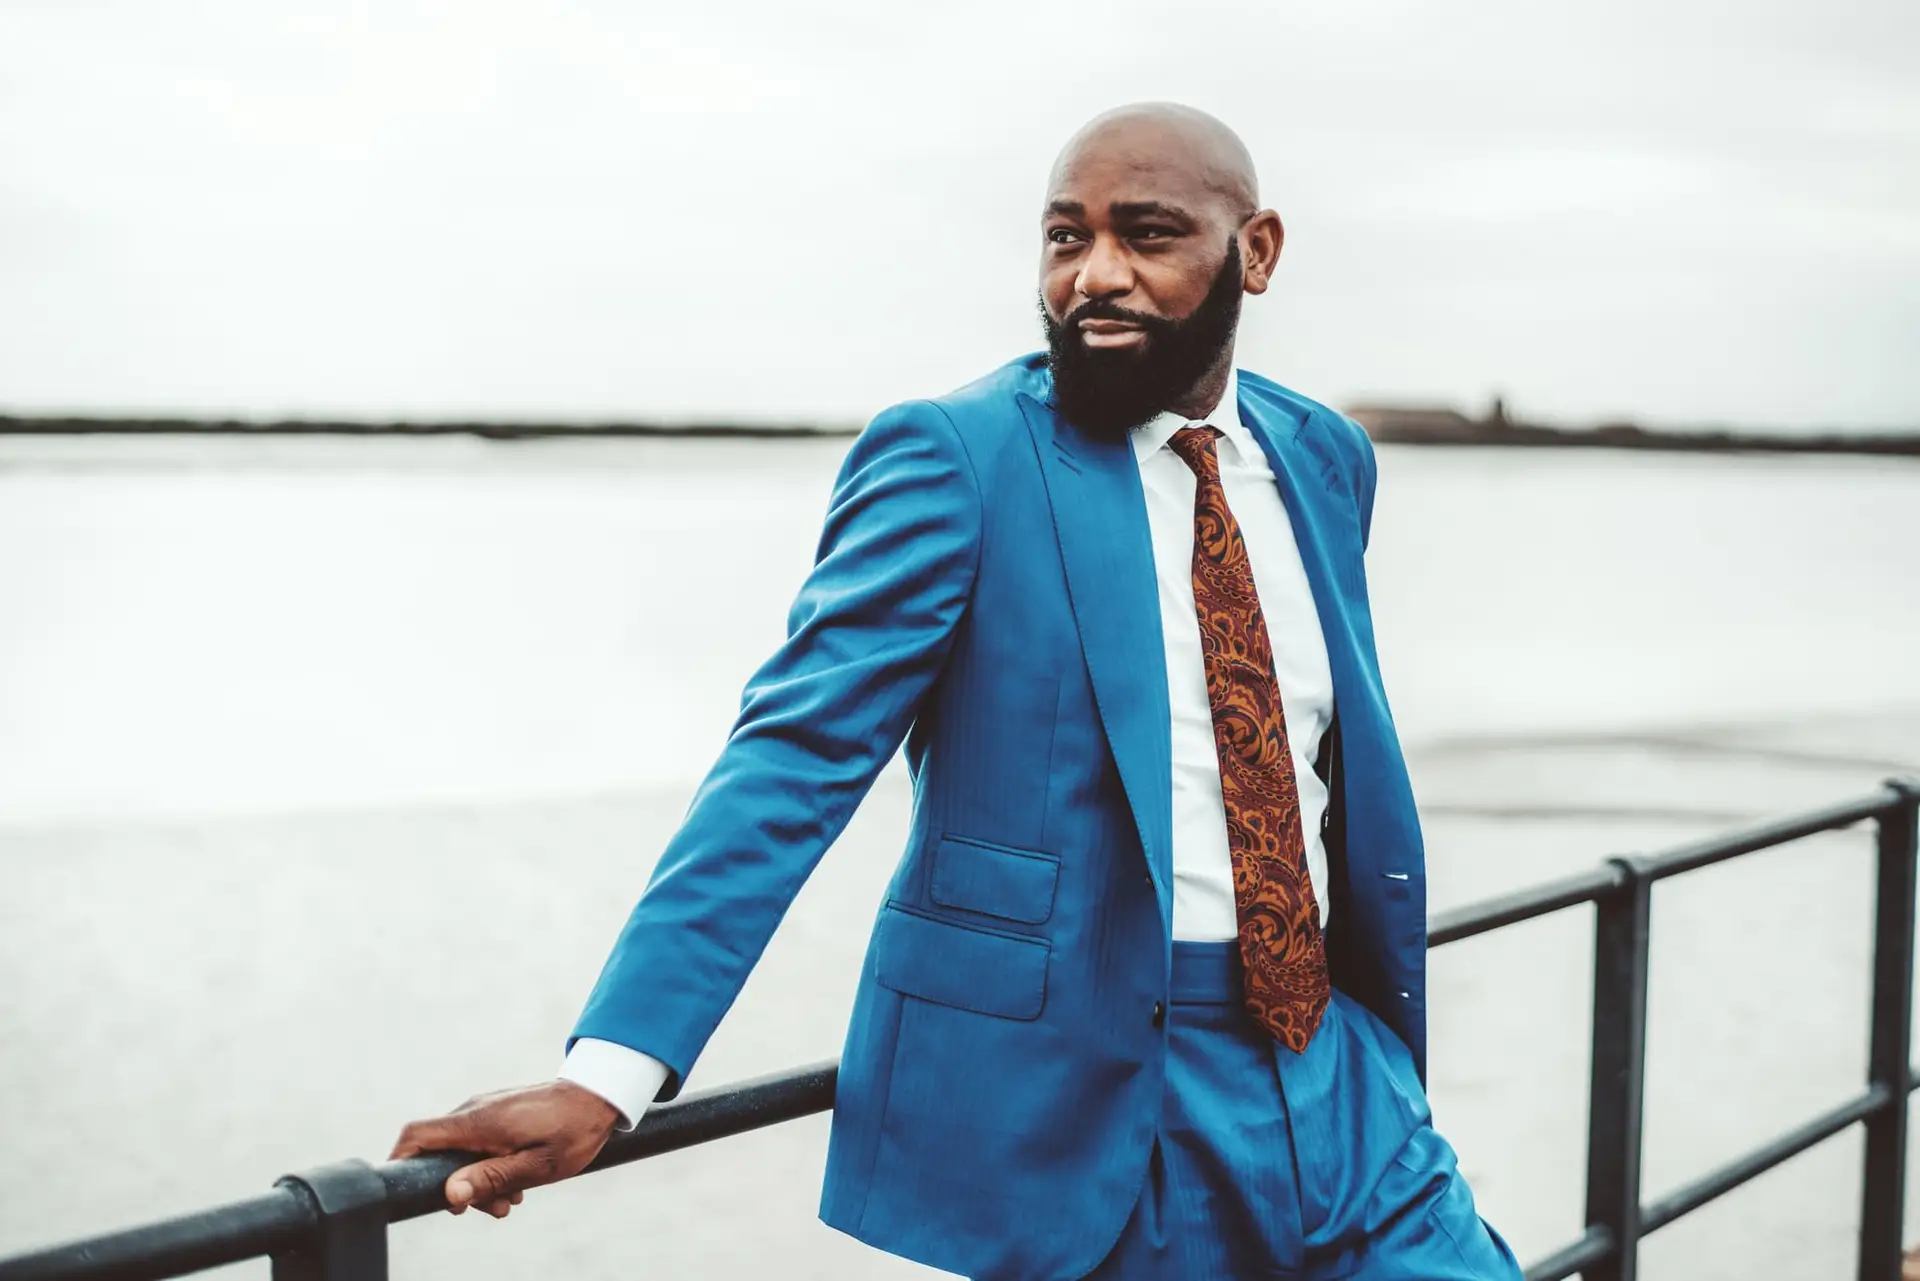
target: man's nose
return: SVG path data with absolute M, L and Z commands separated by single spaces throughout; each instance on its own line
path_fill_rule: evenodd
M 1088 299 L 1112 299 L 1130 293 L 1134 286 L 1134 277 L 1129 259 L 1115 239 L 1109 236 L 1096 236 L 1075 283 L 1077 293 Z

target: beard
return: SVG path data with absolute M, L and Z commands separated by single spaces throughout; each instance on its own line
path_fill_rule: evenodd
M 1230 238 L 1226 259 L 1204 298 L 1189 316 L 1176 320 L 1136 313 L 1104 300 L 1089 300 L 1056 323 L 1041 298 L 1040 312 L 1047 340 L 1056 409 L 1070 422 L 1091 434 L 1120 437 L 1181 400 L 1214 366 L 1232 343 L 1240 313 L 1244 285 L 1237 241 Z M 1136 325 L 1145 333 L 1145 341 L 1135 350 L 1090 349 L 1083 341 L 1077 323 L 1090 319 L 1110 319 Z

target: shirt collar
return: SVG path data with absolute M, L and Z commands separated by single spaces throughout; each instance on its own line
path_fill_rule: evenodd
M 1144 459 L 1168 444 L 1175 433 L 1196 422 L 1171 412 L 1163 412 L 1132 430 L 1131 439 L 1138 459 Z M 1240 421 L 1237 404 L 1237 372 L 1230 364 L 1225 385 L 1219 403 L 1201 421 L 1216 428 L 1238 445 L 1240 434 L 1245 430 Z

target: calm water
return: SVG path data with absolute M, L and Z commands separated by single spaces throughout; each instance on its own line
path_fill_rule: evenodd
M 0 441 L 0 1252 L 262 1190 L 277 1173 L 346 1155 L 380 1156 L 398 1123 L 493 1086 L 545 1076 L 607 944 L 730 720 L 740 682 L 778 636 L 844 443 L 34 442 Z M 1863 789 L 1920 761 L 1920 466 L 1864 461 L 1385 449 L 1370 566 L 1383 659 L 1427 816 L 1437 908 Z M 1657 902 L 1646 1184 L 1655 1195 L 1853 1093 L 1862 1076 L 1869 888 L 1865 836 L 1851 833 L 1662 886 Z M 812 1220 L 825 1130 L 818 1119 L 539 1194 L 507 1224 L 435 1221 L 396 1234 L 397 1276 L 901 1277 L 919 1272 L 839 1238 Z M 1530 1259 L 1578 1231 L 1589 919 L 1574 913 L 1435 954 L 1433 1094 L 1488 1214 Z M 835 1053 L 868 922 L 905 820 L 904 780 L 892 773 L 810 885 L 695 1076 L 707 1085 Z M 1859 1147 L 1849 1135 L 1650 1242 L 1649 1277 L 1816 1278 L 1846 1271 Z

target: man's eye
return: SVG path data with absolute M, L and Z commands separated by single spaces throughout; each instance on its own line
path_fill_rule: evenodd
M 1136 229 L 1131 234 L 1133 239 L 1164 239 L 1174 237 L 1177 233 L 1173 228 L 1149 226 Z
M 1073 243 L 1079 237 L 1070 228 L 1057 227 L 1050 230 L 1047 234 L 1047 238 L 1050 243 L 1058 245 Z

